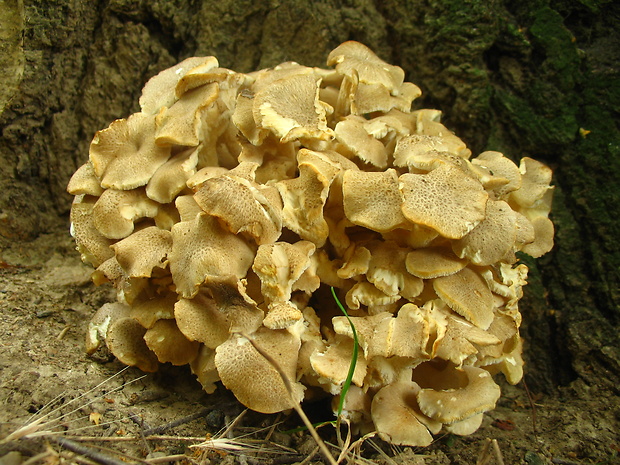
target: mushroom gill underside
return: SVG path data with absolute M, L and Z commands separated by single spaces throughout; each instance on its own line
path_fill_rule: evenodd
M 83 261 L 93 266 L 95 283 L 111 282 L 117 290 L 117 302 L 104 305 L 93 317 L 86 336 L 86 350 L 92 354 L 104 343 L 121 362 L 154 372 L 160 364 L 189 365 L 208 394 L 221 382 L 247 407 L 265 413 L 280 412 L 323 391 L 339 399 L 355 346 L 350 322 L 340 314 L 329 290 L 333 287 L 347 308 L 361 348 L 342 414 L 363 430 L 374 430 L 393 444 L 427 446 L 441 430 L 467 435 L 479 428 L 484 412 L 493 409 L 501 393 L 492 376 L 500 372 L 514 385 L 522 376 L 519 302 L 529 269 L 517 260 L 518 251 L 538 258 L 553 246 L 553 225 L 548 217 L 551 205 L 550 168 L 525 156 L 519 166 L 499 152 L 486 151 L 473 158 L 465 143 L 440 123 L 440 111 L 411 108 L 421 89 L 405 81 L 403 69 L 386 63 L 361 43 L 345 42 L 328 54 L 327 69 L 307 67 L 291 62 L 247 74 L 221 68 L 214 57 L 192 57 L 154 76 L 143 88 L 139 112 L 116 121 L 93 137 L 87 162 L 72 176 L 67 190 L 75 196 L 71 212 L 71 230 Z M 290 389 L 282 382 L 281 372 L 289 378 Z M 254 346 L 270 356 L 268 361 Z

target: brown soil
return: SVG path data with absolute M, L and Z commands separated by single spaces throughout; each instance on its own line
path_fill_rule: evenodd
M 226 436 L 271 440 L 260 453 L 245 451 L 234 453 L 190 447 L 200 443 L 199 438 L 214 437 L 244 409 L 221 386 L 214 395 L 206 395 L 185 367 L 163 366 L 159 373 L 145 375 L 135 369 L 126 369 L 103 351 L 90 358 L 84 353 L 83 340 L 89 317 L 103 303 L 114 300 L 114 290 L 90 284 L 90 269 L 81 263 L 67 231 L 61 230 L 41 236 L 33 242 L 14 246 L 3 252 L 0 269 L 0 464 L 19 464 L 38 454 L 42 454 L 36 463 L 78 463 L 95 450 L 107 460 L 156 463 L 158 457 L 185 455 L 188 463 L 298 463 L 314 451 L 314 443 L 307 433 L 282 433 L 301 423 L 294 415 L 260 415 L 249 411 Z M 496 440 L 505 464 L 613 464 L 620 460 L 620 402 L 602 389 L 576 381 L 555 396 L 528 395 L 523 385 L 503 387 L 503 395 L 497 408 L 486 415 L 482 428 L 469 437 L 441 436 L 427 449 L 392 448 L 375 437 L 374 442 L 386 456 L 382 455 L 367 442 L 361 447 L 362 455 L 375 463 L 425 464 L 500 464 L 490 440 Z M 80 437 L 74 441 L 88 450 L 81 454 L 69 451 L 70 445 L 62 445 L 47 436 L 6 441 L 6 437 L 34 419 L 52 411 L 45 420 L 60 419 L 39 427 L 39 431 L 54 431 L 54 438 Z M 150 430 L 178 420 L 182 425 L 156 431 L 160 435 L 169 435 L 172 439 L 144 440 L 144 435 L 154 434 Z M 312 416 L 328 419 L 327 405 L 320 403 L 303 405 Z M 320 431 L 326 440 L 335 443 L 333 428 L 327 427 Z M 319 463 L 322 457 L 317 453 L 312 460 Z M 483 458 L 485 447 L 489 450 L 488 459 Z M 188 421 L 194 413 L 198 418 Z

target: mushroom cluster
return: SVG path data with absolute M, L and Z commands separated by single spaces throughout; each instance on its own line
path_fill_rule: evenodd
M 501 393 L 492 376 L 501 371 L 512 384 L 522 377 L 519 301 L 528 271 L 515 255 L 518 250 L 537 258 L 553 246 L 553 226 L 548 217 L 552 195 L 550 168 L 532 159 L 523 157 L 519 167 L 499 152 L 487 151 L 472 159 L 466 144 L 440 123 L 440 111 L 426 109 L 410 110 L 421 89 L 405 81 L 402 68 L 385 63 L 363 44 L 349 41 L 329 53 L 326 70 L 290 62 L 244 75 L 221 67 L 214 57 L 192 57 L 158 74 L 145 85 L 140 100 L 141 111 L 98 131 L 90 146 L 89 161 L 76 171 L 67 188 L 75 197 L 71 212 L 72 232 L 83 260 L 94 267 L 93 281 L 114 283 L 119 301 L 104 305 L 92 318 L 86 339 L 87 351 L 92 354 L 103 342 L 121 362 L 154 372 L 160 363 L 188 364 L 208 394 L 221 382 L 247 407 L 267 414 L 289 409 L 296 403 L 328 392 L 338 402 L 354 350 L 353 326 L 340 313 L 329 292 L 333 286 L 348 309 L 361 346 L 352 384 L 344 400 L 344 415 L 364 430 L 372 429 L 391 443 L 424 446 L 442 429 L 465 436 L 479 428 L 484 412 L 493 408 Z M 275 366 L 255 349 L 254 343 L 267 352 L 290 381 L 290 393 Z

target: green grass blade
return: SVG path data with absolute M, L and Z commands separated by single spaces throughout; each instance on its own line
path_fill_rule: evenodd
M 356 330 L 354 325 L 343 305 L 341 303 L 336 295 L 335 289 L 331 286 L 331 293 L 339 308 L 347 319 L 351 327 L 353 336 L 354 344 L 353 353 L 347 377 L 344 383 L 341 391 L 337 414 L 337 418 L 340 418 L 343 408 L 345 397 L 351 385 L 357 362 L 359 349 L 359 344 Z

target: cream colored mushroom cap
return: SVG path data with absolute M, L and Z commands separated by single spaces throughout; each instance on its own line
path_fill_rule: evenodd
M 174 306 L 177 300 L 177 293 L 170 292 L 164 295 L 158 295 L 150 297 L 146 296 L 140 296 L 132 302 L 131 309 L 129 316 L 135 319 L 144 327 L 149 329 L 160 319 L 174 319 Z
M 193 374 L 195 374 L 206 393 L 211 394 L 217 389 L 216 382 L 220 381 L 219 375 L 215 366 L 215 350 L 202 345 L 200 348 L 197 356 L 190 364 L 191 369 Z
M 176 99 L 175 90 L 178 82 L 188 71 L 201 65 L 208 64 L 212 67 L 218 66 L 217 58 L 210 56 L 206 57 L 190 57 L 175 65 L 162 71 L 148 81 L 142 90 L 142 94 L 139 100 L 142 112 L 149 114 L 157 114 L 162 107 L 170 107 Z
M 174 203 L 177 210 L 179 214 L 181 222 L 192 221 L 195 219 L 198 214 L 204 213 L 200 206 L 196 202 L 193 195 L 183 195 L 176 198 Z
M 318 99 L 320 79 L 310 74 L 297 74 L 280 79 L 261 89 L 254 95 L 253 110 L 253 115 L 258 127 L 270 130 L 284 143 L 301 138 L 309 137 L 321 140 L 327 140 L 333 138 L 333 130 L 327 126 L 326 116 L 327 106 Z
M 128 118 L 117 120 L 111 123 L 109 127 L 96 133 L 90 145 L 90 158 L 95 174 L 101 181 L 101 187 L 126 190 L 146 185 L 155 172 L 170 156 L 170 147 L 157 145 L 155 141 L 155 116 L 142 113 L 135 113 Z
M 382 356 L 388 358 L 395 356 L 408 358 L 413 366 L 429 358 L 427 350 L 430 333 L 429 324 L 418 307 L 410 302 L 400 308 L 396 317 L 382 319 L 374 329 L 372 340 L 368 350 L 368 357 Z
M 148 329 L 144 335 L 144 339 L 147 345 L 156 355 L 160 363 L 164 363 L 169 362 L 174 365 L 178 366 L 187 364 L 194 360 L 197 356 L 200 345 L 198 342 L 188 340 L 177 326 L 175 320 L 171 319 L 161 319 L 156 322 L 153 327 Z
M 517 229 L 517 221 L 516 214 L 506 202 L 489 199 L 486 203 L 485 218 L 465 236 L 451 243 L 454 253 L 462 258 L 466 258 L 473 263 L 479 266 L 487 266 L 504 260 L 515 247 Z
M 231 121 L 240 132 L 249 142 L 255 146 L 260 146 L 270 133 L 268 129 L 257 126 L 257 122 L 254 118 L 253 110 L 254 102 L 254 93 L 248 89 L 244 89 L 238 94 L 234 111 L 231 117 Z
M 92 214 L 95 226 L 101 234 L 110 239 L 121 239 L 127 237 L 134 231 L 134 224 L 137 220 L 147 217 L 153 218 L 157 215 L 159 205 L 155 202 L 147 197 L 143 188 L 128 191 L 112 189 L 107 189 L 99 198 L 94 205 Z
M 367 358 L 369 355 L 369 346 L 373 344 L 373 340 L 377 326 L 385 319 L 392 320 L 392 314 L 388 312 L 382 312 L 375 315 L 356 317 L 337 316 L 332 318 L 332 323 L 334 330 L 337 334 L 343 335 L 353 339 L 353 331 L 351 323 L 355 329 L 359 344 Z
M 418 113 L 417 128 L 417 133 L 423 135 L 434 137 L 440 137 L 444 142 L 450 146 L 449 152 L 463 159 L 467 160 L 471 157 L 471 152 L 467 147 L 463 140 L 461 139 L 441 123 L 438 120 L 436 111 L 432 110 L 422 110 Z
M 389 64 L 381 59 L 369 48 L 358 42 L 352 41 L 348 41 L 343 43 L 330 52 L 327 59 L 327 65 L 330 66 L 336 65 L 336 70 L 343 75 L 350 76 L 357 73 L 360 82 L 370 84 L 380 84 L 391 91 L 398 88 L 403 84 L 404 78 L 404 71 L 400 67 Z
M 264 326 L 270 329 L 284 329 L 292 326 L 303 319 L 303 315 L 301 311 L 291 303 L 277 303 L 270 307 L 269 311 L 263 321 Z
M 254 258 L 254 250 L 242 238 L 231 233 L 222 227 L 217 218 L 202 212 L 192 221 L 187 221 L 175 224 L 172 229 L 172 249 L 168 255 L 172 276 L 178 292 L 182 297 L 191 298 L 198 292 L 198 288 L 202 283 L 211 279 L 229 276 L 234 276 L 240 279 L 245 276 Z
M 203 85 L 214 82 L 218 80 L 223 80 L 226 74 L 234 73 L 235 72 L 223 68 L 219 68 L 219 63 L 216 57 L 206 57 L 204 62 L 198 64 L 188 69 L 180 78 L 175 88 L 175 94 L 179 99 L 187 92 Z
M 168 256 L 172 247 L 172 237 L 169 231 L 161 229 L 156 226 L 151 226 L 140 230 L 116 243 L 111 246 L 115 253 L 116 258 L 119 264 L 123 269 L 128 277 L 151 277 L 154 268 L 165 268 L 168 264 Z
M 104 190 L 100 185 L 99 179 L 96 176 L 92 165 L 90 161 L 88 161 L 77 169 L 70 179 L 70 180 L 67 186 L 67 192 L 73 195 L 77 195 L 84 194 L 92 196 L 100 196 Z
M 469 357 L 478 353 L 480 348 L 491 347 L 499 347 L 502 341 L 494 335 L 475 326 L 460 317 L 453 315 L 447 315 L 445 322 L 446 326 L 438 338 L 434 341 L 432 349 L 432 356 L 445 360 L 449 360 L 457 366 L 461 366 L 465 360 Z
M 400 176 L 400 189 L 403 195 L 404 201 L 402 208 L 404 216 L 412 222 L 432 228 L 445 237 L 452 239 L 459 239 L 472 230 L 485 217 L 485 209 L 488 195 L 478 181 L 464 174 L 462 170 L 446 163 L 426 174 L 404 174 Z
M 471 160 L 473 165 L 486 170 L 485 174 L 489 179 L 481 180 L 485 185 L 492 182 L 492 178 L 505 179 L 492 188 L 499 199 L 503 199 L 508 194 L 520 188 L 522 184 L 520 169 L 509 159 L 499 152 L 493 151 L 486 151 Z
M 386 232 L 405 225 L 408 223 L 401 209 L 403 201 L 399 186 L 399 181 L 396 171 L 392 169 L 381 172 L 369 172 L 358 170 L 348 170 L 344 171 L 342 183 L 344 212 L 347 218 L 353 223 L 378 232 Z
M 461 153 L 463 144 L 456 144 L 439 136 L 414 134 L 407 135 L 399 139 L 394 150 L 394 165 L 400 167 L 405 167 L 427 171 L 434 169 L 443 164 L 450 163 L 456 165 L 465 166 L 465 159 L 459 155 Z
M 202 116 L 211 105 L 215 103 L 219 95 L 219 90 L 217 84 L 213 83 L 189 91 L 169 108 L 162 108 L 156 119 L 156 131 L 154 140 L 159 145 L 164 146 L 172 144 L 182 146 L 197 147 L 202 139 Z
M 186 184 L 188 180 L 195 172 L 196 165 L 198 161 L 198 150 L 191 148 L 176 154 L 172 157 L 157 170 L 149 181 L 146 188 L 146 193 L 148 197 L 162 204 L 167 204 L 173 202 L 177 197 L 187 186 Z
M 304 395 L 304 389 L 303 385 L 295 381 L 298 355 L 301 343 L 299 339 L 285 330 L 272 330 L 265 328 L 261 328 L 251 336 L 256 344 L 263 350 L 272 357 L 284 374 L 288 377 L 293 390 L 292 397 L 287 390 L 281 376 L 271 363 L 261 355 L 245 337 L 237 334 L 233 335 L 216 349 L 215 363 L 220 377 L 224 385 L 233 392 L 239 401 L 250 409 L 263 413 L 274 413 L 289 409 L 302 400 Z M 251 380 L 247 378 L 249 373 L 253 374 Z
M 426 424 L 438 432 L 441 426 L 437 422 L 425 417 L 418 407 L 416 396 L 420 390 L 419 386 L 413 382 L 397 381 L 380 389 L 373 398 L 371 406 L 371 415 L 377 431 L 381 438 L 395 445 L 424 446 L 430 445 L 433 439 Z
M 354 155 L 362 161 L 378 168 L 383 169 L 387 168 L 388 164 L 388 153 L 382 142 L 378 140 L 367 132 L 364 125 L 365 118 L 350 115 L 337 123 L 334 130 L 336 139 Z
M 86 342 L 85 346 L 87 354 L 91 355 L 100 347 L 101 343 L 105 338 L 111 323 L 119 319 L 128 317 L 131 309 L 128 305 L 118 302 L 107 303 L 98 309 L 91 319 L 88 326 L 88 330 L 86 334 Z
M 260 185 L 254 182 L 235 175 L 231 174 L 212 177 L 201 184 L 194 197 L 198 205 L 206 212 L 221 219 L 233 234 L 248 233 L 258 245 L 276 242 L 281 233 L 282 223 L 281 204 L 277 204 L 264 195 Z
M 113 244 L 113 240 L 106 238 L 97 228 L 92 214 L 95 203 L 91 199 L 89 200 L 82 196 L 77 196 L 72 205 L 70 213 L 71 229 L 71 234 L 75 239 L 78 251 L 80 252 L 82 261 L 91 264 L 94 268 L 98 267 L 104 262 L 114 256 L 114 251 L 109 247 Z
M 443 247 L 426 247 L 413 250 L 407 254 L 406 263 L 406 268 L 408 272 L 417 277 L 424 279 L 429 279 L 453 274 L 461 270 L 467 265 L 467 261 L 459 258 L 450 250 Z
M 451 423 L 465 419 L 477 414 L 493 409 L 501 393 L 499 386 L 494 382 L 489 372 L 481 368 L 470 366 L 463 366 L 462 371 L 466 374 L 468 382 L 466 386 L 462 388 L 442 390 L 436 390 L 428 388 L 422 389 L 417 395 L 418 402 L 421 410 L 427 416 L 443 423 Z
M 353 285 L 346 295 L 345 299 L 348 307 L 352 309 L 358 309 L 361 305 L 368 306 L 370 314 L 374 314 L 383 311 L 400 300 L 401 296 L 397 294 L 395 295 L 387 295 L 370 282 L 364 281 L 360 281 Z
M 347 377 L 353 354 L 354 346 L 353 339 L 340 335 L 336 335 L 331 342 L 323 352 L 316 352 L 311 355 L 310 360 L 312 368 L 318 376 L 319 382 L 324 385 L 324 389 L 335 395 L 339 393 Z M 367 369 L 366 359 L 362 353 L 358 353 L 358 357 L 352 380 L 355 385 L 362 386 Z
M 433 281 L 433 287 L 438 296 L 454 311 L 481 329 L 487 329 L 493 320 L 494 316 L 493 310 L 494 306 L 493 296 L 486 283 L 480 275 L 475 271 L 469 268 L 463 268 L 462 270 L 454 274 L 447 276 L 435 278 Z
M 364 275 L 368 270 L 371 258 L 371 253 L 366 247 L 359 245 L 351 244 L 347 250 L 346 250 L 342 259 L 342 266 L 337 271 L 337 277 L 344 279 L 349 279 L 360 275 Z
M 553 247 L 554 243 L 554 226 L 552 221 L 548 218 L 543 216 L 535 217 L 532 221 L 531 220 L 534 230 L 535 238 L 533 242 L 524 245 L 521 249 L 522 251 L 535 258 L 539 257 L 550 251 Z
M 547 166 L 540 162 L 524 156 L 521 160 L 519 169 L 522 176 L 522 182 L 521 187 L 510 194 L 510 199 L 523 207 L 532 207 L 537 201 L 541 199 L 550 188 L 550 184 L 552 177 L 552 170 Z
M 312 151 L 305 149 L 300 149 L 297 155 L 299 171 L 299 176 L 295 178 L 282 180 L 275 183 L 283 202 L 282 218 L 284 226 L 297 234 L 303 239 L 312 242 L 318 247 L 322 247 L 325 243 L 329 233 L 329 228 L 324 215 L 324 208 L 330 187 L 340 168 L 339 164 L 325 162 L 324 158 Z
M 224 342 L 229 338 L 230 334 L 231 319 L 229 313 L 219 309 L 215 300 L 211 298 L 205 293 L 201 292 L 192 299 L 179 299 L 174 308 L 174 315 L 178 326 L 181 331 L 189 340 L 202 342 L 208 348 L 214 349 Z
M 262 294 L 268 303 L 285 302 L 290 299 L 293 285 L 310 265 L 310 258 L 316 249 L 315 245 L 308 241 L 299 241 L 292 244 L 285 242 L 278 242 L 259 246 L 252 268 L 260 279 Z
M 384 241 L 373 241 L 366 243 L 366 247 L 369 249 L 371 256 L 368 269 L 366 272 L 366 279 L 382 292 L 389 296 L 394 296 L 399 295 L 410 301 L 419 295 L 423 290 L 424 285 L 421 279 L 410 274 L 406 269 L 405 264 L 408 248 L 400 247 L 396 242 L 386 240 Z
M 110 351 L 123 363 L 130 366 L 135 366 L 146 372 L 153 372 L 157 370 L 158 366 L 158 359 L 155 353 L 150 350 L 143 338 L 147 330 L 138 323 L 135 319 L 127 317 L 116 320 L 110 326 L 106 335 L 106 343 Z
M 534 227 L 530 220 L 525 216 L 521 213 L 515 211 L 514 213 L 516 222 L 516 228 L 515 249 L 520 250 L 525 244 L 529 244 L 534 242 L 536 236 Z
M 445 429 L 450 433 L 463 436 L 472 434 L 479 429 L 482 423 L 484 417 L 484 413 L 479 413 L 459 421 L 445 425 Z

